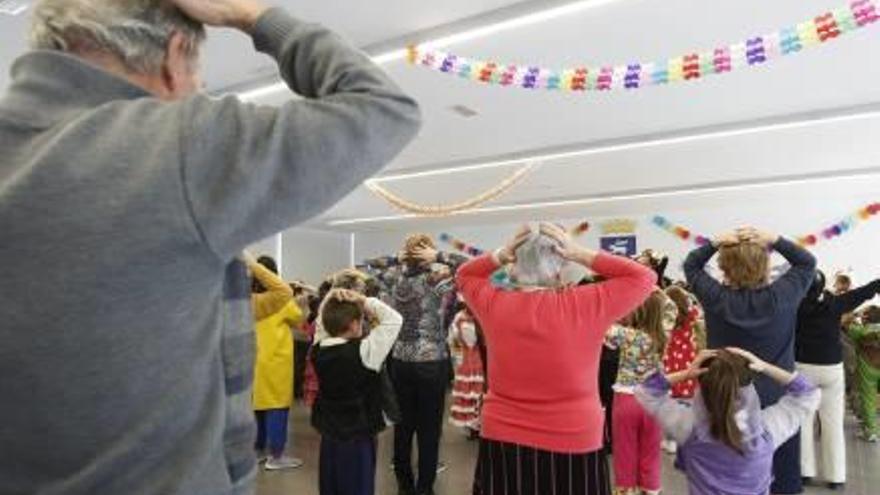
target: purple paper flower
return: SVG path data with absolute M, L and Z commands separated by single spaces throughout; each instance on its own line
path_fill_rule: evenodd
M 540 68 L 536 67 L 530 67 L 527 72 L 524 76 L 522 87 L 529 89 L 534 89 L 537 85 L 537 81 L 540 74 Z
M 627 72 L 625 76 L 625 88 L 630 89 L 636 89 L 640 87 L 641 69 L 641 64 L 631 64 L 627 66 Z
M 451 54 L 444 58 L 444 59 L 439 70 L 446 73 L 450 72 L 454 69 L 454 65 L 457 57 Z
M 766 62 L 766 52 L 763 43 L 763 39 L 759 37 L 747 40 L 746 47 L 746 54 L 749 65 L 753 65 Z

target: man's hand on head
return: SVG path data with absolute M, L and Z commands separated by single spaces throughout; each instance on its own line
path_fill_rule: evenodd
M 168 0 L 191 18 L 210 26 L 236 28 L 248 32 L 253 28 L 259 18 L 270 7 L 261 0 Z

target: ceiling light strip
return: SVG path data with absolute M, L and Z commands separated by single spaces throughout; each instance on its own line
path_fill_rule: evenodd
M 0 0 L 0 14 L 3 14 L 13 16 L 17 16 L 23 13 L 28 9 L 29 5 L 23 1 L 15 0 Z
M 479 208 L 457 213 L 450 216 L 461 216 L 549 208 L 592 205 L 637 200 L 658 199 L 698 194 L 705 194 L 764 189 L 786 186 L 793 186 L 842 180 L 863 179 L 875 179 L 880 178 L 880 168 L 874 171 L 843 175 L 835 175 L 794 179 L 774 180 L 749 184 L 721 185 L 714 186 L 685 188 L 659 192 L 631 193 L 599 197 L 591 197 L 576 199 L 526 203 L 522 204 L 496 206 Z M 382 222 L 424 218 L 416 215 L 389 215 L 383 216 L 330 221 L 328 225 L 334 227 Z
M 810 118 L 789 122 L 768 124 L 739 128 L 695 133 L 677 136 L 643 139 L 645 140 L 616 144 L 590 146 L 575 150 L 525 156 L 520 158 L 501 160 L 409 173 L 405 172 L 390 174 L 368 180 L 372 184 L 387 182 L 414 179 L 503 167 L 515 166 L 534 161 L 544 162 L 545 166 L 552 165 L 554 161 L 599 154 L 661 146 L 667 146 L 713 139 L 736 137 L 762 133 L 796 129 L 876 118 L 880 118 L 880 110 L 828 117 Z
M 443 48 L 477 39 L 483 38 L 503 32 L 546 22 L 578 13 L 622 0 L 584 0 L 569 3 L 527 14 L 506 20 L 489 24 L 421 43 L 420 45 L 438 48 Z

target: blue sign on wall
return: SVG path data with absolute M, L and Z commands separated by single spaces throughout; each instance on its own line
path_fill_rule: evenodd
M 605 236 L 600 238 L 600 245 L 601 249 L 620 256 L 632 257 L 637 254 L 637 250 L 636 235 L 620 235 L 618 236 Z

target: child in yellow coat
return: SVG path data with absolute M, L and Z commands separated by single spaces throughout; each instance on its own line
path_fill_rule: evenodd
M 261 458 L 266 460 L 265 469 L 270 470 L 290 469 L 302 466 L 302 460 L 284 456 L 287 437 L 289 411 L 293 401 L 294 348 L 291 328 L 302 321 L 303 313 L 295 303 L 292 288 L 278 276 L 274 260 L 264 256 L 258 262 L 247 256 L 247 261 L 254 278 L 254 292 L 252 296 L 253 312 L 256 323 L 256 360 L 254 374 L 253 402 L 258 428 L 256 448 Z M 268 446 L 268 458 L 262 454 Z

